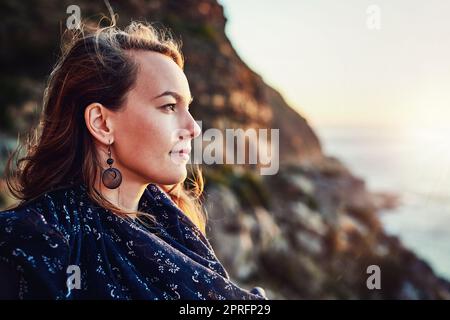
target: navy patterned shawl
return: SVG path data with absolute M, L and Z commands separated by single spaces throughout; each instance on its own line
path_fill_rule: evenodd
M 73 184 L 68 187 L 50 191 L 30 202 L 14 210 L 0 212 L 0 296 L 4 298 L 31 299 L 151 299 L 155 300 L 186 299 L 267 299 L 258 286 L 249 291 L 239 287 L 230 280 L 228 274 L 217 258 L 209 242 L 198 229 L 158 186 L 149 184 L 139 202 L 139 210 L 153 214 L 159 223 L 150 228 L 138 220 L 123 218 L 96 204 L 89 198 L 85 184 Z M 80 274 L 79 289 L 67 283 L 68 277 L 74 273 L 68 266 L 76 266 Z

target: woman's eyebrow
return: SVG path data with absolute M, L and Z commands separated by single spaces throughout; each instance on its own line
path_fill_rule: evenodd
M 178 102 L 184 100 L 184 99 L 179 93 L 172 91 L 166 91 L 151 99 L 154 100 L 163 96 L 170 96 L 174 97 L 177 101 Z M 188 104 L 189 104 L 193 101 L 193 97 L 191 95 L 188 100 Z

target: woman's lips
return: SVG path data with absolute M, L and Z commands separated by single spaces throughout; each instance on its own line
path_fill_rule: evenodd
M 173 150 L 168 153 L 183 153 L 190 154 L 191 150 L 187 148 L 183 149 Z
M 190 156 L 190 150 L 188 149 L 183 149 L 175 151 L 170 151 L 169 153 L 171 156 L 172 157 L 180 158 L 184 160 L 188 160 Z

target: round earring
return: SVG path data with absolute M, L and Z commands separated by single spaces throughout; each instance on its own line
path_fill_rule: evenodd
M 109 144 L 108 149 L 108 156 L 107 163 L 109 166 L 109 168 L 103 171 L 102 177 L 102 181 L 105 186 L 110 189 L 115 189 L 119 187 L 122 181 L 122 176 L 120 171 L 116 168 L 112 168 L 112 165 L 114 161 L 111 157 L 111 144 Z

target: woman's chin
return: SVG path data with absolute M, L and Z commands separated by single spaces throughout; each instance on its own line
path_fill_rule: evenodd
M 175 168 L 162 177 L 158 183 L 160 184 L 167 185 L 172 185 L 177 184 L 184 181 L 186 179 L 187 175 L 187 171 L 185 166 L 181 167 L 179 167 Z

